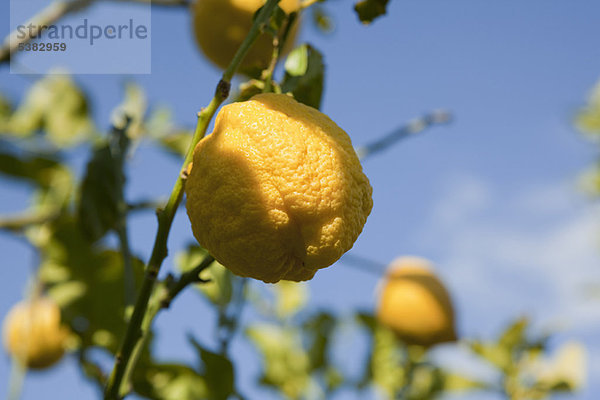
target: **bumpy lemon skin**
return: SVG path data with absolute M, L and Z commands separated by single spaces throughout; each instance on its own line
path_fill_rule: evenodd
M 11 309 L 5 318 L 3 328 L 4 344 L 7 352 L 29 368 L 34 369 L 45 369 L 55 364 L 63 357 L 65 350 L 65 345 L 68 335 L 68 329 L 61 325 L 61 316 L 59 307 L 49 298 L 40 298 L 30 301 L 24 301 L 17 304 Z
M 331 265 L 350 249 L 361 232 L 372 207 L 372 189 L 347 134 L 323 113 L 282 94 L 258 94 L 248 101 L 227 105 L 219 112 L 213 133 L 200 141 L 195 149 L 192 167 L 186 183 L 187 210 L 195 237 L 218 261 L 236 274 L 273 283 L 282 280 L 302 281 L 311 279 L 317 270 Z
M 255 12 L 264 5 L 265 0 L 197 0 L 192 7 L 193 23 L 195 38 L 204 55 L 215 64 L 224 69 L 228 66 L 243 41 L 251 28 Z M 273 37 L 265 32 L 256 41 L 242 63 L 241 68 L 247 68 L 256 67 L 262 69 L 268 66 L 273 50 Z M 288 14 L 294 11 L 298 11 L 300 7 L 300 0 L 281 0 L 279 6 Z M 297 20 L 289 34 L 283 53 L 285 54 L 291 50 L 297 34 L 299 24 Z
M 450 296 L 444 285 L 434 273 L 431 264 L 426 260 L 416 257 L 402 257 L 391 263 L 380 289 L 380 296 L 377 311 L 377 317 L 380 322 L 393 330 L 401 340 L 410 345 L 418 345 L 429 347 L 437 344 L 456 340 L 455 323 L 455 315 Z

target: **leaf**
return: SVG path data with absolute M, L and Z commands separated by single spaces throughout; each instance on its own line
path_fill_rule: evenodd
M 177 131 L 161 138 L 159 143 L 161 144 L 163 148 L 172 154 L 178 156 L 182 158 L 186 155 L 187 150 L 191 143 L 192 133 L 188 131 Z
M 504 347 L 507 351 L 511 352 L 518 347 L 526 347 L 527 339 L 525 335 L 529 322 L 527 318 L 518 318 L 515 322 L 508 326 L 501 336 L 498 341 L 499 346 Z
M 312 370 L 316 370 L 328 367 L 328 353 L 329 345 L 336 327 L 336 319 L 329 313 L 325 312 L 321 312 L 316 314 L 303 325 L 303 330 L 308 337 L 308 353 L 310 360 L 310 365 Z
M 293 50 L 287 57 L 285 64 L 285 74 L 281 84 L 281 89 L 283 93 L 291 93 L 297 101 L 318 109 L 320 108 L 323 90 L 325 69 L 322 54 L 313 47 L 307 44 L 303 44 Z
M 0 152 L 0 173 L 8 175 L 14 178 L 26 180 L 38 186 L 35 195 L 33 211 L 39 214 L 50 213 L 56 212 L 61 209 L 67 206 L 69 200 L 73 189 L 73 178 L 70 170 L 59 162 L 56 158 L 45 155 L 26 155 L 19 157 L 13 154 Z
M 506 348 L 495 343 L 491 344 L 474 341 L 469 344 L 472 351 L 479 355 L 484 359 L 497 368 L 503 371 L 507 371 L 510 367 L 512 363 L 512 354 Z
M 576 117 L 576 121 L 575 122 L 578 128 L 583 132 L 589 134 L 593 138 L 597 140 L 600 135 L 600 80 L 591 91 L 587 105 L 579 113 Z
M 226 400 L 229 396 L 235 392 L 234 385 L 234 370 L 232 362 L 224 356 L 213 352 L 207 349 L 197 342 L 191 335 L 189 338 L 190 342 L 195 348 L 201 357 L 203 364 L 203 374 L 208 388 L 209 398 L 216 400 Z
M 101 238 L 111 229 L 116 229 L 120 219 L 124 216 L 126 205 L 123 199 L 123 187 L 125 183 L 125 178 L 123 170 L 125 156 L 130 142 L 124 130 L 114 128 L 111 133 L 108 142 L 95 149 L 90 160 L 87 165 L 86 172 L 82 182 L 77 210 L 78 218 L 82 231 L 89 240 L 94 242 Z
M 306 305 L 308 298 L 308 289 L 306 284 L 289 281 L 281 281 L 273 286 L 273 290 L 275 291 L 276 311 L 278 318 L 290 318 Z
M 127 133 L 130 138 L 135 139 L 141 137 L 144 132 L 143 123 L 147 108 L 147 100 L 143 88 L 135 83 L 130 82 L 125 85 L 125 94 L 123 102 L 113 111 L 113 126 L 115 126 L 122 130 L 127 128 Z
M 71 78 L 65 75 L 52 74 L 36 82 L 29 91 L 23 102 L 12 115 L 7 124 L 5 132 L 17 137 L 28 137 L 39 131 L 45 132 L 46 138 L 55 145 L 59 147 L 67 147 L 75 145 L 87 139 L 94 130 L 88 107 L 88 101 L 82 90 L 75 85 Z
M 406 384 L 406 378 L 403 366 L 403 359 L 397 339 L 392 331 L 380 325 L 376 327 L 373 337 L 369 369 L 373 383 L 381 389 L 391 398 Z
M 256 324 L 246 329 L 246 335 L 259 351 L 263 359 L 263 369 L 262 376 L 260 381 L 262 385 L 268 386 L 279 390 L 289 398 L 296 399 L 301 397 L 309 388 L 311 383 L 309 359 L 301 344 L 301 339 L 297 331 L 290 329 L 286 329 L 270 324 Z
M 212 303 L 220 307 L 226 306 L 232 300 L 233 286 L 232 281 L 233 277 L 232 273 L 227 269 L 217 262 L 213 262 L 210 267 L 204 270 L 200 275 L 201 279 L 210 281 L 194 286 Z M 207 254 L 206 250 L 196 245 L 189 245 L 185 251 L 178 254 L 176 258 L 176 265 L 181 272 L 186 272 L 193 269 L 199 265 Z
M 0 133 L 9 131 L 9 123 L 10 117 L 13 111 L 12 105 L 11 105 L 10 101 L 1 94 L 0 95 Z
M 64 217 L 50 226 L 39 228 L 46 232 L 43 236 L 47 238 L 45 242 L 39 241 L 42 260 L 39 269 L 39 280 L 47 285 L 49 295 L 54 298 L 63 310 L 63 318 L 80 338 L 83 347 L 96 346 L 103 347 L 114 354 L 125 331 L 125 297 L 124 267 L 121 254 L 115 251 L 99 249 L 91 246 L 82 236 L 74 219 L 69 217 Z M 133 264 L 134 275 L 138 288 L 142 280 L 144 265 L 142 261 L 135 257 Z
M 195 400 L 207 398 L 208 391 L 207 387 L 207 383 L 203 376 L 188 366 L 175 364 L 153 363 L 138 365 L 133 374 L 133 388 L 136 393 L 146 398 L 153 400 Z
M 363 0 L 357 2 L 354 8 L 360 20 L 364 24 L 369 24 L 375 19 L 381 16 L 386 14 L 387 10 L 388 0 Z
M 443 375 L 443 389 L 450 392 L 457 391 L 465 391 L 477 389 L 489 389 L 489 384 L 484 382 L 480 382 L 468 377 L 463 376 L 449 371 L 445 371 Z

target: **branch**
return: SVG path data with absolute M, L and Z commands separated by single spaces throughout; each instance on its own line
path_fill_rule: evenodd
M 357 148 L 356 151 L 361 160 L 390 147 L 398 141 L 407 137 L 421 132 L 436 125 L 448 124 L 452 119 L 452 115 L 446 111 L 440 110 L 432 112 L 412 121 L 387 135 L 368 144 Z
M 160 300 L 160 308 L 169 308 L 171 303 L 179 293 L 189 285 L 196 283 L 206 283 L 210 281 L 200 278 L 201 272 L 208 268 L 215 260 L 211 255 L 207 255 L 199 265 L 195 268 L 182 274 L 178 280 L 174 281 L 171 280 L 167 285 L 168 289 L 165 294 Z
M 200 264 L 194 269 L 182 274 L 178 280 L 174 281 L 171 274 L 158 289 L 154 291 L 152 298 L 149 303 L 148 309 L 141 326 L 142 332 L 149 332 L 153 321 L 161 310 L 168 308 L 177 295 L 190 284 L 197 283 L 206 283 L 207 281 L 200 278 L 200 273 L 211 265 L 215 260 L 212 256 L 207 255 Z M 119 394 L 122 395 L 130 391 L 129 384 L 130 386 L 131 377 L 139 359 L 149 339 L 150 335 L 145 334 L 142 338 L 136 345 L 132 353 L 130 361 L 125 370 Z
M 57 208 L 43 211 L 28 212 L 13 216 L 0 217 L 0 230 L 21 231 L 27 227 L 32 225 L 36 225 L 51 221 L 57 218 L 60 214 L 60 208 Z
M 91 4 L 98 0 L 56 0 L 22 25 L 27 26 L 32 25 L 33 29 L 25 37 L 20 38 L 19 32 L 15 30 L 8 35 L 0 47 L 0 64 L 10 61 L 11 57 L 18 49 L 20 45 L 27 43 L 39 36 L 44 26 L 54 25 L 60 20 L 69 14 L 88 8 Z M 136 3 L 161 6 L 180 6 L 189 7 L 192 1 L 187 0 L 110 0 L 119 3 Z
M 131 357 L 138 342 L 146 336 L 148 330 L 141 330 L 148 308 L 148 304 L 152 293 L 163 261 L 167 255 L 167 241 L 175 214 L 183 196 L 184 172 L 193 158 L 193 151 L 197 143 L 204 137 L 209 124 L 219 107 L 229 96 L 232 78 L 246 55 L 260 34 L 263 27 L 267 23 L 280 0 L 268 0 L 254 21 L 253 26 L 217 85 L 215 93 L 208 106 L 199 113 L 196 129 L 182 166 L 180 174 L 175 183 L 166 207 L 158 213 L 158 228 L 151 257 L 147 266 L 144 279 L 125 336 L 115 360 L 115 363 L 106 388 L 104 398 L 106 400 L 117 400 L 121 398 L 120 391 L 126 369 L 131 361 Z
M 76 12 L 86 8 L 95 0 L 83 0 L 61 1 L 56 0 L 22 25 L 28 26 L 30 25 L 34 28 L 25 37 L 21 38 L 19 33 L 16 29 L 8 35 L 0 47 L 0 64 L 10 61 L 11 57 L 18 49 L 20 45 L 27 43 L 33 39 L 37 38 L 41 32 L 44 26 L 48 26 L 53 25 L 68 14 Z

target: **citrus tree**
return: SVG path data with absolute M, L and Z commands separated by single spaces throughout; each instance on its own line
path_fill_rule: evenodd
M 452 296 L 429 261 L 416 257 L 402 257 L 386 266 L 375 266 L 368 260 L 354 259 L 354 263 L 381 275 L 381 285 L 376 310 L 353 310 L 351 318 L 307 307 L 308 287 L 298 282 L 318 278 L 318 270 L 332 265 L 354 246 L 373 207 L 372 187 L 359 162 L 403 138 L 450 119 L 447 113 L 435 112 L 361 148 L 354 148 L 348 134 L 319 109 L 326 78 L 324 56 L 314 45 L 296 42 L 299 24 L 314 23 L 326 32 L 332 23 L 319 0 L 199 0 L 191 6 L 184 1 L 162 0 L 161 6 L 190 6 L 197 44 L 206 58 L 224 71 L 210 99 L 199 112 L 194 130 L 176 125 L 164 109 L 149 111 L 142 86 L 127 84 L 123 103 L 116 106 L 110 130 L 103 132 L 94 121 L 91 98 L 68 75 L 49 75 L 34 82 L 27 96 L 15 103 L 2 96 L 0 104 L 0 173 L 36 188 L 29 209 L 2 220 L 0 228 L 28 241 L 39 257 L 26 298 L 4 318 L 4 342 L 15 366 L 9 396 L 18 398 L 24 371 L 51 368 L 65 355 L 75 358 L 82 372 L 98 389 L 98 397 L 110 400 L 131 397 L 174 400 L 248 398 L 235 379 L 244 365 L 236 364 L 229 348 L 236 333 L 253 345 L 260 356 L 260 376 L 256 384 L 270 389 L 283 399 L 329 399 L 347 390 L 378 398 L 431 399 L 453 392 L 493 391 L 511 399 L 543 399 L 556 392 L 570 392 L 581 387 L 584 351 L 578 343 L 567 344 L 554 355 L 546 354 L 548 336 L 529 331 L 528 319 L 518 318 L 494 339 L 462 338 L 457 330 Z M 196 363 L 164 362 L 153 352 L 154 320 L 169 309 L 181 291 L 197 290 L 214 310 L 217 345 L 212 347 L 205 338 L 189 336 L 189 350 L 198 356 Z M 126 197 L 127 167 L 142 140 L 180 157 L 181 167 L 166 201 L 151 199 L 134 204 Z M 444 344 L 465 347 L 498 372 L 498 379 L 485 382 L 438 365 L 428 358 L 431 348 Z M 360 376 L 347 376 L 333 356 L 336 338 L 348 329 L 359 331 L 369 344 Z M 133 254 L 129 241 L 128 220 L 135 213 L 157 213 L 157 231 L 151 253 L 140 259 Z M 167 242 L 176 213 L 187 211 L 195 242 L 184 248 L 168 248 Z M 387 0 L 363 0 L 353 5 L 360 23 L 369 24 L 386 13 Z M 40 13 L 39 19 L 51 23 L 71 12 L 86 10 L 94 0 L 75 0 L 60 8 L 61 1 Z M 89 151 L 84 171 L 76 171 L 68 159 L 85 143 Z M 177 273 L 161 274 L 162 265 L 169 252 L 176 254 Z M 15 46 L 2 47 L 0 61 L 19 57 Z M 243 323 L 240 314 L 247 307 L 260 317 Z M 93 356 L 99 352 L 110 357 L 111 365 L 103 365 Z M 205 135 L 216 115 L 214 131 Z

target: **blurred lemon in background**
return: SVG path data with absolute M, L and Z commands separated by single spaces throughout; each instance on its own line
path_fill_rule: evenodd
M 5 347 L 8 353 L 30 369 L 43 369 L 51 366 L 61 359 L 65 350 L 65 345 L 69 330 L 61 324 L 61 314 L 59 306 L 48 298 L 43 297 L 28 301 L 24 301 L 17 304 L 11 309 L 5 318 L 3 326 L 4 340 Z
M 204 55 L 215 64 L 224 69 L 228 66 L 238 49 L 250 30 L 253 22 L 253 17 L 257 10 L 264 5 L 265 0 L 197 0 L 192 7 L 193 21 L 193 27 L 196 40 Z M 258 37 L 251 50 L 246 56 L 241 67 L 246 68 L 256 67 L 260 69 L 267 67 L 272 56 L 273 50 L 273 37 L 267 33 L 263 33 Z M 300 0 L 281 0 L 279 5 L 287 14 L 300 9 Z M 298 19 L 290 31 L 283 53 L 287 53 L 292 48 L 298 29 Z
M 416 257 L 401 257 L 392 262 L 381 284 L 379 302 L 377 308 L 377 317 L 380 322 L 393 330 L 401 340 L 408 344 L 427 346 L 456 340 L 454 311 L 449 294 L 441 280 L 434 273 L 430 262 L 424 259 Z

